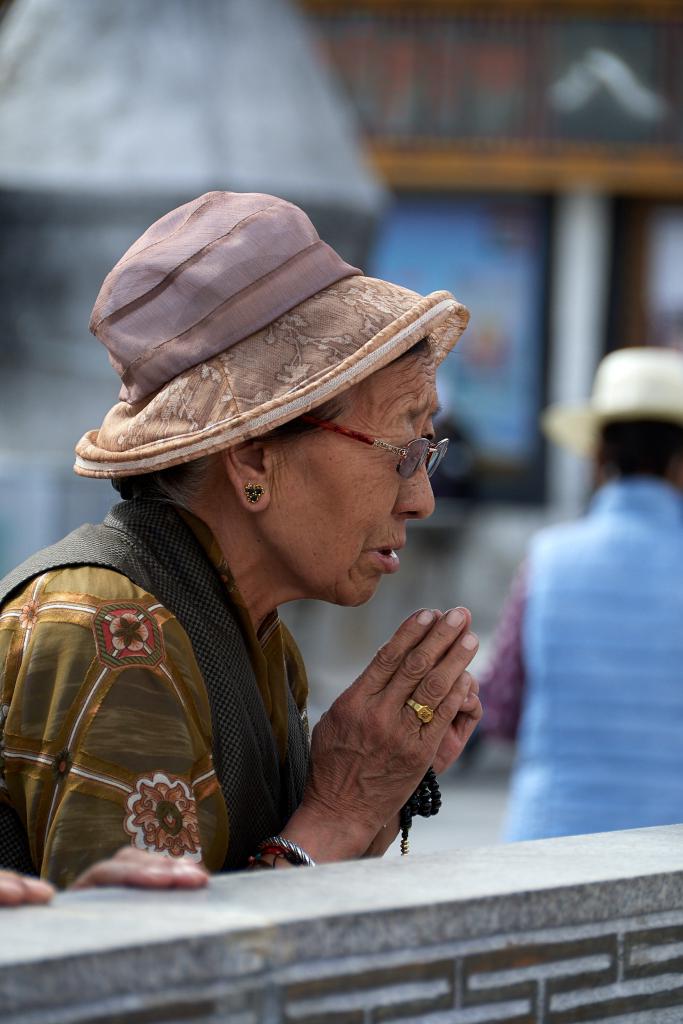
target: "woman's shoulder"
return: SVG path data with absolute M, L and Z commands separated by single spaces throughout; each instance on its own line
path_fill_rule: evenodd
M 117 672 L 132 668 L 137 672 L 147 670 L 173 681 L 173 685 L 182 691 L 185 701 L 197 708 L 204 725 L 208 715 L 207 699 L 190 640 L 177 617 L 156 598 L 121 573 L 111 569 L 85 565 L 50 570 L 28 581 L 0 609 L 0 667 L 7 651 L 16 650 L 22 654 L 12 661 L 16 671 L 22 666 L 39 665 L 52 664 L 56 669 L 63 659 L 71 665 L 75 660 L 84 666 Z M 2 674 L 0 670 L 0 691 L 2 687 Z
M 111 569 L 88 565 L 67 567 L 50 570 L 33 578 L 26 583 L 9 598 L 3 607 L 3 613 L 19 608 L 40 598 L 41 602 L 48 598 L 52 601 L 62 598 L 69 598 L 75 603 L 89 604 L 124 600 L 147 604 L 153 600 L 153 596 L 134 583 L 123 574 Z
M 0 630 L 38 631 L 44 638 L 48 632 L 53 643 L 60 644 L 61 626 L 81 626 L 93 638 L 107 637 L 111 628 L 136 622 L 138 631 L 154 639 L 153 647 L 159 651 L 170 646 L 182 660 L 194 662 L 189 639 L 175 616 L 155 596 L 136 584 L 122 573 L 108 568 L 84 565 L 52 569 L 34 577 L 13 593 L 0 609 Z M 73 633 L 67 628 L 65 639 L 72 645 Z
M 59 646 L 63 626 L 81 626 L 94 642 L 107 647 L 108 638 L 116 648 L 116 642 L 109 634 L 125 628 L 129 631 L 135 628 L 141 636 L 147 637 L 145 648 L 148 652 L 150 665 L 156 665 L 163 650 L 182 666 L 188 666 L 191 676 L 198 673 L 190 639 L 173 612 L 162 604 L 157 597 L 136 584 L 122 573 L 108 568 L 84 565 L 53 569 L 33 578 L 16 591 L 0 609 L 0 629 L 38 631 L 44 636 L 49 632 L 52 642 Z M 71 645 L 73 641 L 73 632 L 67 628 L 64 639 Z M 117 648 L 116 654 L 119 664 L 125 662 Z M 142 663 L 140 654 L 135 663 Z

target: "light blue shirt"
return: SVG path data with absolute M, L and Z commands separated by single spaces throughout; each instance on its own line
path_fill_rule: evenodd
M 543 530 L 531 546 L 523 640 L 526 688 L 505 836 L 514 840 L 683 822 L 683 496 L 671 486 L 653 477 L 636 477 L 606 484 L 596 494 L 587 515 L 577 522 Z

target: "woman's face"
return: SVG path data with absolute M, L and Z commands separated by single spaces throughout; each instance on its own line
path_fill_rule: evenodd
M 433 512 L 434 499 L 425 468 L 406 480 L 397 473 L 397 456 L 321 428 L 283 445 L 276 461 L 276 477 L 268 513 L 267 534 L 276 573 L 285 575 L 279 580 L 298 597 L 316 598 L 347 606 L 365 603 L 374 593 L 383 575 L 398 571 L 408 520 L 427 517 Z M 433 438 L 432 418 L 437 408 L 434 362 L 428 353 L 408 356 L 380 370 L 353 389 L 337 422 L 400 447 L 419 436 Z

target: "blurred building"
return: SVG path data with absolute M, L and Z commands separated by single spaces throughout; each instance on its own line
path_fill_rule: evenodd
M 648 343 L 683 346 L 683 82 L 683 7 L 679 0 L 488 0 L 485 4 L 462 0 L 304 0 L 322 48 L 353 101 L 371 160 L 396 197 L 383 226 L 374 260 L 375 271 L 423 291 L 446 286 L 472 309 L 472 323 L 457 351 L 444 367 L 442 400 L 450 414 L 456 412 L 479 451 L 483 493 L 501 499 L 549 502 L 566 513 L 577 510 L 586 494 L 585 468 L 558 453 L 545 452 L 536 429 L 539 409 L 548 401 L 580 399 L 587 393 L 597 361 L 612 347 Z

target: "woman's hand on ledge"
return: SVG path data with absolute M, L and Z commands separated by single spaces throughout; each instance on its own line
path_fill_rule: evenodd
M 383 825 L 394 820 L 432 763 L 441 772 L 458 757 L 481 716 L 477 683 L 466 670 L 478 648 L 478 640 L 469 630 L 471 615 L 466 609 L 453 609 L 445 614 L 424 610 L 405 621 L 358 679 L 336 700 L 313 731 L 310 776 L 302 803 L 282 833 L 301 846 L 317 861 L 331 861 L 381 853 Z M 424 725 L 413 708 L 406 705 L 408 698 L 433 709 L 433 719 Z
M 209 876 L 204 867 L 186 859 L 173 859 L 158 853 L 141 851 L 128 846 L 121 849 L 112 857 L 92 865 L 72 884 L 71 889 L 82 889 L 95 887 L 112 886 L 159 889 L 196 889 L 207 885 Z
M 22 875 L 8 870 L 0 870 L 0 907 L 9 907 L 27 904 L 41 904 L 48 903 L 54 895 L 54 889 L 50 884 L 34 877 Z

